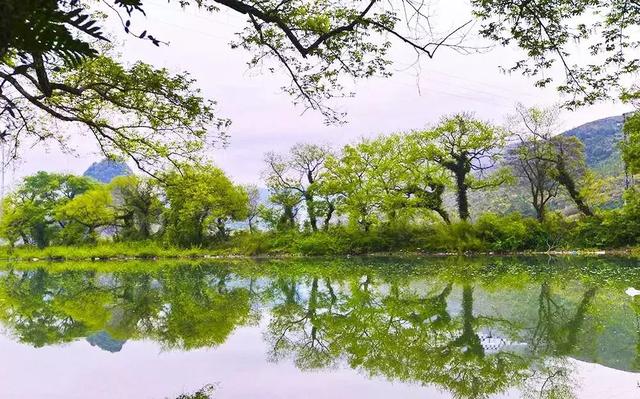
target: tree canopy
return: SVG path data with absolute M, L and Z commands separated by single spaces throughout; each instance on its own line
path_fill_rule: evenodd
M 187 74 L 175 75 L 139 62 L 127 67 L 113 57 L 105 22 L 92 7 L 78 0 L 7 0 L 0 8 L 0 113 L 3 139 L 16 145 L 27 140 L 64 140 L 69 129 L 58 128 L 54 121 L 63 121 L 94 138 L 105 154 L 130 156 L 141 168 L 153 172 L 159 161 L 179 162 L 192 158 L 216 136 L 209 134 L 217 129 L 222 136 L 229 122 L 215 115 L 214 103 L 202 98 Z M 433 58 L 442 47 L 465 53 L 477 50 L 466 37 L 476 29 L 471 19 L 449 29 L 439 29 L 443 24 L 430 14 L 428 2 L 405 0 L 382 2 L 375 0 L 341 1 L 315 1 L 194 0 L 174 2 L 176 7 L 196 7 L 207 13 L 224 9 L 247 17 L 244 27 L 231 46 L 245 49 L 251 54 L 250 67 L 268 65 L 270 70 L 282 70 L 290 76 L 290 84 L 283 89 L 306 107 L 319 110 L 330 123 L 343 120 L 343 115 L 331 107 L 330 99 L 350 93 L 343 85 L 346 77 L 358 79 L 390 75 L 393 61 L 389 47 L 395 42 L 414 50 L 417 55 Z M 474 0 L 472 4 L 473 16 L 480 24 L 480 34 L 502 45 L 514 44 L 526 52 L 527 57 L 508 69 L 539 77 L 538 86 L 549 84 L 551 79 L 545 71 L 559 63 L 567 78 L 558 88 L 570 96 L 567 106 L 574 107 L 634 91 L 630 78 L 640 64 L 634 52 L 638 45 L 632 34 L 637 27 L 640 10 L 627 2 L 602 0 L 518 2 Z M 145 0 L 109 0 L 104 3 L 119 15 L 124 33 L 160 46 L 162 41 L 139 26 L 131 26 L 131 15 L 145 12 Z M 588 61 L 573 60 L 576 48 L 585 48 L 592 54 Z

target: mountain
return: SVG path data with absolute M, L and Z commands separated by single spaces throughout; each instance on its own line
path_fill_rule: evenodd
M 622 129 L 624 121 L 624 115 L 619 115 L 593 121 L 579 126 L 562 133 L 563 135 L 576 137 L 582 141 L 585 146 L 586 158 L 588 166 L 592 168 L 608 174 L 618 174 L 623 171 L 620 156 L 617 144 L 623 137 Z
M 87 337 L 86 339 L 92 346 L 96 346 L 105 351 L 113 353 L 119 352 L 122 348 L 126 340 L 119 340 L 112 338 L 110 334 L 104 331 L 101 331 Z
M 94 162 L 83 174 L 85 176 L 94 178 L 94 179 L 103 183 L 109 183 L 114 178 L 118 176 L 124 176 L 133 175 L 132 171 L 126 163 L 122 162 L 105 159 L 98 162 Z
M 589 122 L 561 133 L 563 135 L 576 137 L 584 143 L 587 165 L 599 173 L 612 179 L 613 184 L 610 207 L 620 203 L 623 185 L 621 180 L 624 172 L 624 168 L 618 146 L 623 137 L 622 129 L 624 121 L 624 115 L 618 115 Z M 531 205 L 528 191 L 522 187 L 502 186 L 493 190 L 473 191 L 469 192 L 469 201 L 473 204 L 472 211 L 475 216 L 485 212 L 495 212 L 501 214 L 517 212 L 530 216 L 535 216 Z M 550 203 L 550 208 L 567 213 L 574 213 L 575 209 L 571 201 L 565 195 L 561 195 Z M 452 192 L 445 197 L 448 211 L 455 215 L 455 196 Z

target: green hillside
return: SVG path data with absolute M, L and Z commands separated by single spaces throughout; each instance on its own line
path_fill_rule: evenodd
M 586 157 L 587 163 L 590 167 L 608 175 L 617 175 L 623 172 L 623 169 L 617 143 L 622 139 L 622 128 L 624 120 L 624 116 L 618 115 L 593 121 L 579 126 L 562 133 L 563 135 L 574 136 L 581 140 L 585 145 Z

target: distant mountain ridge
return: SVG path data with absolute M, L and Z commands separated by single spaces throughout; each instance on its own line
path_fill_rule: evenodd
M 98 162 L 94 162 L 83 174 L 85 176 L 90 177 L 102 183 L 109 183 L 114 177 L 133 175 L 132 171 L 126 163 L 107 159 L 104 159 Z
M 624 115 L 618 115 L 592 121 L 566 131 L 561 135 L 578 137 L 585 145 L 586 159 L 588 166 L 595 169 L 607 169 L 621 167 L 620 153 L 618 148 L 618 144 L 623 138 L 623 134 L 622 130 L 624 122 Z

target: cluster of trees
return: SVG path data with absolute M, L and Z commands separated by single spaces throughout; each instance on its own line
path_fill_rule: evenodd
M 281 230 L 296 226 L 295 215 L 306 213 L 304 225 L 311 231 L 328 230 L 332 224 L 342 224 L 365 233 L 375 228 L 391 230 L 413 225 L 425 225 L 441 222 L 447 225 L 470 222 L 473 211 L 469 195 L 472 191 L 488 190 L 503 186 L 525 193 L 538 224 L 558 223 L 559 216 L 549 210 L 553 201 L 564 198 L 574 204 L 573 208 L 591 223 L 590 228 L 606 219 L 624 219 L 629 228 L 622 236 L 611 241 L 609 245 L 623 245 L 636 243 L 640 232 L 636 221 L 638 204 L 633 187 L 627 191 L 625 207 L 621 210 L 605 212 L 596 206 L 606 202 L 606 186 L 586 164 L 584 145 L 576 137 L 557 135 L 558 113 L 553 109 L 526 108 L 520 105 L 505 126 L 498 126 L 476 119 L 470 114 L 460 114 L 444 118 L 435 128 L 362 140 L 335 153 L 328 147 L 313 145 L 295 145 L 287 155 L 267 154 L 267 184 L 270 190 L 274 216 L 268 219 L 273 228 Z M 624 158 L 632 173 L 639 172 L 634 163 L 633 134 L 628 134 L 629 139 L 623 145 Z M 492 223 L 497 228 L 502 223 L 513 223 L 513 218 Z M 455 216 L 451 214 L 451 197 L 455 197 Z M 474 219 L 491 220 L 489 215 L 481 216 L 476 213 Z M 591 245 L 608 245 L 597 240 L 591 240 Z M 629 129 L 635 119 L 631 118 L 625 129 Z
M 301 233 L 306 236 L 345 232 L 362 237 L 403 233 L 403 237 L 418 234 L 424 236 L 420 248 L 434 250 L 452 249 L 497 250 L 546 249 L 563 245 L 602 246 L 636 245 L 640 236 L 640 202 L 633 187 L 627 190 L 625 205 L 621 209 L 603 210 L 596 206 L 597 199 L 606 195 L 606 188 L 587 166 L 583 144 L 574 136 L 556 135 L 558 116 L 556 110 L 520 107 L 503 127 L 474 118 L 473 114 L 463 113 L 443 118 L 434 128 L 363 139 L 335 151 L 326 145 L 296 144 L 285 154 L 267 153 L 264 178 L 270 194 L 268 203 L 262 203 L 258 187 L 236 185 L 219 169 L 209 164 L 182 164 L 179 168 L 157 174 L 158 179 L 124 175 L 107 184 L 101 184 L 89 178 L 41 172 L 27 178 L 4 202 L 4 215 L 0 224 L 0 235 L 12 244 L 19 242 L 43 247 L 52 244 L 73 244 L 96 241 L 102 233 L 123 241 L 156 239 L 183 247 L 210 247 L 229 242 L 235 221 L 249 227 L 244 235 L 261 237 L 265 228 L 274 236 Z M 501 216 L 474 212 L 475 203 L 469 198 L 472 192 L 489 192 L 499 186 L 526 193 L 533 218 L 526 214 Z M 637 139 L 634 115 L 626 125 L 627 139 L 621 144 L 624 158 L 632 175 L 639 170 L 634 149 Z M 561 197 L 573 203 L 576 215 L 571 226 L 567 219 L 550 209 L 550 203 Z M 377 247 L 374 243 L 363 251 L 394 249 L 394 244 Z M 566 235 L 580 237 L 581 241 L 566 241 Z M 430 240 L 441 244 L 424 245 Z M 478 240 L 490 245 L 478 245 Z
M 228 237 L 228 221 L 247 218 L 252 233 L 260 222 L 278 230 L 294 230 L 303 210 L 309 231 L 327 230 L 339 223 L 367 233 L 381 226 L 424 225 L 439 217 L 447 226 L 455 220 L 445 191 L 455 191 L 458 219 L 465 223 L 472 215 L 470 192 L 498 186 L 515 179 L 527 187 L 538 221 L 547 222 L 549 203 L 563 192 L 584 215 L 596 245 L 619 245 L 637 242 L 637 216 L 640 210 L 634 189 L 628 190 L 624 209 L 600 214 L 590 199 L 594 180 L 585 166 L 580 143 L 562 136 L 551 136 L 549 112 L 521 109 L 514 130 L 520 143 L 514 146 L 506 131 L 463 114 L 448 118 L 432 130 L 361 141 L 335 154 L 320 146 L 297 146 L 287 155 L 270 154 L 267 181 L 274 206 L 259 206 L 257 189 L 240 189 L 209 167 L 186 167 L 167 176 L 164 167 L 179 164 L 200 165 L 208 144 L 225 139 L 230 121 L 217 115 L 215 103 L 203 97 L 188 73 L 175 74 L 138 61 L 130 65 L 121 62 L 109 41 L 104 18 L 122 22 L 123 33 L 158 46 L 165 42 L 142 27 L 131 25 L 131 17 L 147 11 L 145 0 L 108 0 L 114 15 L 107 16 L 76 0 L 7 0 L 0 5 L 0 141 L 9 149 L 9 159 L 19 158 L 24 143 L 53 141 L 65 146 L 70 131 L 91 137 L 106 157 L 126 157 L 163 183 L 137 179 L 128 190 L 82 182 L 78 188 L 69 176 L 52 178 L 61 181 L 49 191 L 37 187 L 38 177 L 29 180 L 6 201 L 2 229 L 5 239 L 40 245 L 95 240 L 99 230 L 112 229 L 119 238 L 163 237 L 183 245 L 201 245 Z M 570 108 L 617 96 L 632 103 L 640 97 L 633 77 L 639 66 L 633 38 L 640 12 L 625 2 L 582 0 L 543 2 L 471 1 L 472 17 L 447 32 L 438 29 L 424 2 L 333 1 L 217 0 L 210 4 L 200 1 L 178 3 L 183 7 L 198 7 L 203 13 L 224 10 L 247 17 L 232 46 L 250 52 L 250 67 L 273 62 L 266 70 L 284 72 L 290 80 L 283 88 L 296 102 L 322 113 L 329 123 L 341 122 L 345 116 L 328 105 L 333 97 L 345 95 L 344 78 L 365 79 L 372 76 L 389 77 L 393 41 L 431 59 L 444 48 L 465 53 L 476 50 L 466 37 L 478 26 L 480 35 L 501 45 L 515 45 L 528 55 L 507 69 L 537 78 L 536 86 L 549 85 L 557 64 L 567 78 L 557 86 L 560 92 L 568 95 L 564 105 Z M 627 121 L 622 151 L 630 177 L 638 171 L 640 118 L 636 114 Z M 187 189 L 178 182 L 190 173 L 203 178 Z M 606 233 L 614 225 L 624 232 L 612 240 Z M 123 193 L 132 193 L 148 201 L 122 200 Z M 576 41 L 583 50 L 579 59 L 573 56 Z M 582 20 L 584 15 L 595 21 L 587 29 Z
M 245 189 L 235 184 L 219 169 L 211 165 L 195 166 L 184 165 L 180 170 L 162 173 L 159 180 L 134 176 L 122 176 L 116 178 L 108 184 L 102 184 L 88 177 L 43 172 L 27 177 L 17 189 L 4 200 L 4 212 L 0 225 L 0 234 L 12 245 L 18 242 L 43 247 L 53 244 L 76 244 L 96 241 L 102 235 L 110 235 L 119 240 L 145 240 L 155 237 L 162 237 L 181 245 L 202 245 L 208 242 L 226 238 L 229 234 L 228 223 L 235 220 L 244 220 L 248 214 L 248 195 Z

